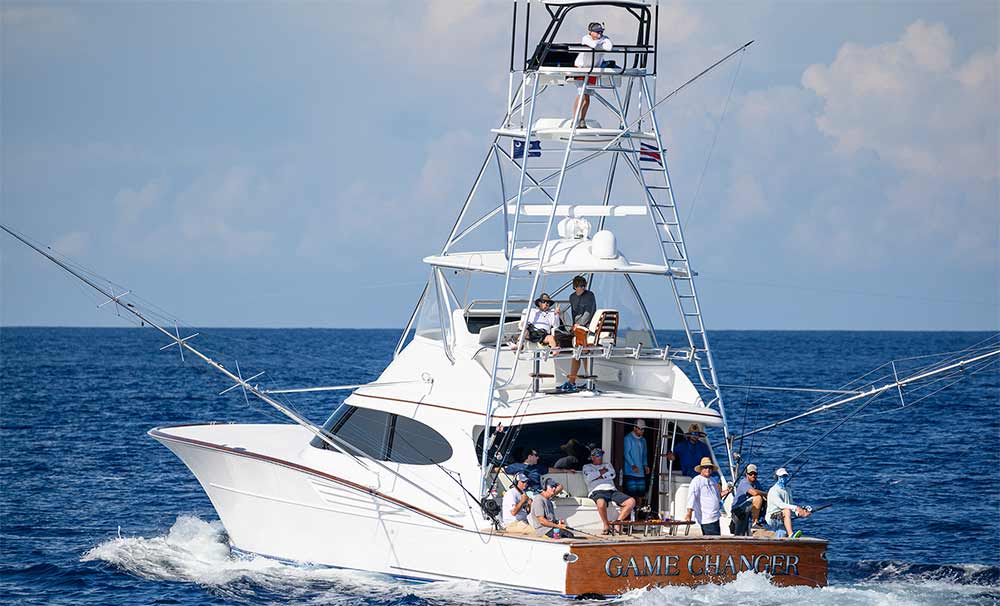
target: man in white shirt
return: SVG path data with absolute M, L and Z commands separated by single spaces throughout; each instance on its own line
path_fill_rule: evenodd
M 701 529 L 703 536 L 721 536 L 721 529 L 719 521 L 721 513 L 721 501 L 728 493 L 730 489 L 720 493 L 719 483 L 712 477 L 716 469 L 710 457 L 703 457 L 700 464 L 693 469 L 699 474 L 693 478 L 689 486 L 686 518 L 684 520 L 690 522 L 693 514 Z
M 527 339 L 532 342 L 545 344 L 553 348 L 558 347 L 554 332 L 559 325 L 559 311 L 552 309 L 553 301 L 547 293 L 542 293 L 534 302 L 535 308 L 528 311 L 524 328 Z
M 513 486 L 504 494 L 502 506 L 502 515 L 505 531 L 509 533 L 532 534 L 534 530 L 528 521 L 528 513 L 531 505 L 526 490 L 529 479 L 525 473 L 520 472 L 515 475 Z
M 609 534 L 610 527 L 607 515 L 607 505 L 610 500 L 616 503 L 620 509 L 617 521 L 626 521 L 635 505 L 635 499 L 622 492 L 618 491 L 614 483 L 615 472 L 612 466 L 603 462 L 604 452 L 601 448 L 596 448 L 591 451 L 591 462 L 583 466 L 582 471 L 588 484 L 588 496 L 595 501 L 604 529 L 604 534 Z
M 597 22 L 591 22 L 588 27 L 588 33 L 581 39 L 581 44 L 597 51 L 612 51 L 612 41 L 604 35 L 604 28 L 602 24 Z M 586 128 L 585 122 L 590 102 L 590 96 L 585 86 L 594 86 L 597 82 L 597 76 L 590 76 L 585 78 L 581 76 L 577 81 L 577 86 L 582 89 L 583 95 L 577 95 L 573 109 L 573 115 L 576 116 L 578 104 L 582 102 L 578 124 L 578 128 Z M 589 69 L 593 67 L 601 68 L 603 61 L 603 52 L 581 52 L 577 57 L 574 63 L 576 67 Z
M 769 490 L 767 494 L 767 507 L 765 515 L 769 528 L 775 531 L 775 537 L 780 538 L 793 535 L 791 518 L 793 513 L 798 517 L 807 517 L 812 514 L 810 508 L 793 505 L 790 492 L 787 487 L 789 475 L 785 468 L 780 468 L 775 472 L 776 482 Z

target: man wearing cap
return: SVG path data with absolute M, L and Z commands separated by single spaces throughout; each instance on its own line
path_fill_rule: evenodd
M 794 536 L 791 521 L 792 515 L 805 518 L 812 514 L 808 507 L 801 507 L 793 504 L 790 492 L 787 486 L 789 475 L 785 468 L 779 468 L 775 473 L 776 482 L 769 490 L 767 494 L 767 507 L 765 516 L 769 528 L 775 531 L 775 538 L 790 537 Z
M 685 435 L 686 439 L 675 445 L 674 450 L 668 454 L 668 460 L 675 461 L 683 474 L 690 477 L 694 477 L 698 474 L 696 467 L 701 460 L 707 457 L 711 458 L 711 453 L 707 445 L 699 439 L 705 435 L 700 424 L 692 423 Z
M 535 343 L 541 343 L 553 348 L 559 347 L 554 333 L 560 323 L 558 310 L 552 310 L 553 301 L 547 293 L 543 293 L 534 301 L 535 307 L 527 313 L 524 330 L 528 340 Z
M 645 421 L 639 418 L 635 423 L 632 430 L 624 439 L 624 465 L 622 473 L 623 477 L 623 491 L 636 499 L 640 506 L 648 488 L 647 477 L 649 473 L 647 444 L 644 437 Z
M 635 499 L 622 492 L 618 491 L 614 483 L 615 472 L 612 466 L 603 462 L 604 452 L 601 448 L 594 448 L 591 453 L 591 462 L 583 466 L 582 472 L 587 481 L 589 498 L 595 501 L 605 534 L 609 533 L 610 527 L 607 515 L 607 505 L 610 500 L 616 503 L 620 509 L 617 521 L 622 521 L 628 518 L 635 505 Z
M 532 447 L 523 451 L 523 458 L 521 463 L 515 463 L 508 465 L 504 470 L 511 475 L 523 472 L 528 478 L 527 491 L 535 493 L 541 491 L 541 476 L 549 471 L 548 466 L 540 463 L 540 458 L 537 449 Z
M 504 494 L 502 506 L 502 520 L 504 524 L 505 531 L 509 533 L 528 534 L 533 533 L 533 529 L 528 520 L 528 514 L 530 507 L 529 496 L 525 493 L 528 482 L 528 476 L 522 472 L 515 475 L 513 486 Z
M 756 464 L 749 464 L 746 469 L 745 476 L 738 481 L 735 491 L 735 500 L 731 510 L 736 522 L 735 535 L 742 536 L 750 534 L 751 528 L 759 526 L 762 509 L 766 496 L 758 480 L 758 472 Z
M 587 289 L 587 279 L 581 275 L 573 277 L 572 284 L 574 291 L 569 297 L 573 324 L 573 330 L 576 346 L 585 346 L 587 342 L 587 336 L 590 322 L 597 310 L 596 298 L 593 292 Z M 576 382 L 581 364 L 581 360 L 574 357 L 571 361 L 569 374 L 566 382 L 559 386 L 559 391 L 570 392 L 577 392 Z
M 695 468 L 699 475 L 693 478 L 689 487 L 687 509 L 685 520 L 690 522 L 693 514 L 700 527 L 704 536 L 716 536 L 721 535 L 721 529 L 719 521 L 721 513 L 721 500 L 728 494 L 729 489 L 720 493 L 719 483 L 712 477 L 716 470 L 711 458 L 705 456 Z
M 595 50 L 595 52 L 581 52 L 575 60 L 574 65 L 578 68 L 586 68 L 601 67 L 603 63 L 603 53 L 598 51 L 612 51 L 612 41 L 604 35 L 604 26 L 598 22 L 591 22 L 588 27 L 588 33 L 582 37 L 581 44 Z M 583 89 L 582 102 L 578 124 L 578 128 L 586 128 L 585 121 L 590 102 L 590 95 L 586 86 L 592 86 L 596 84 L 597 76 L 588 76 L 585 81 L 582 77 L 577 80 L 577 87 Z M 576 116 L 577 110 L 577 105 L 581 103 L 581 98 L 579 94 L 574 102 L 573 115 Z
M 573 534 L 569 531 L 565 521 L 556 518 L 554 507 L 551 499 L 562 490 L 562 486 L 551 478 L 546 478 L 542 485 L 542 491 L 532 499 L 531 508 L 530 523 L 536 533 L 552 538 L 573 538 Z M 559 536 L 555 536 L 558 528 Z

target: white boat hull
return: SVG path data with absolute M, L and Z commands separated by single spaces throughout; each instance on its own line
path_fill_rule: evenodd
M 362 485 L 292 462 L 172 435 L 171 428 L 151 430 L 150 435 L 165 445 L 186 464 L 201 484 L 229 534 L 231 545 L 239 550 L 290 561 L 374 572 L 417 580 L 444 580 L 465 579 L 536 592 L 564 594 L 568 545 L 520 537 L 477 531 L 414 506 L 407 507 L 388 495 L 371 493 Z

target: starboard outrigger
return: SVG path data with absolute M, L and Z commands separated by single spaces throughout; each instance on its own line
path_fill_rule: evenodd
M 470 579 L 523 590 L 573 596 L 612 595 L 647 585 L 725 582 L 746 570 L 768 573 L 776 585 L 826 585 L 826 540 L 812 538 L 702 537 L 697 525 L 682 523 L 690 480 L 666 459 L 680 430 L 692 423 L 721 429 L 726 485 L 740 474 L 734 443 L 728 424 L 658 124 L 655 89 L 659 5 L 637 1 L 516 0 L 505 114 L 441 253 L 425 258 L 430 276 L 387 368 L 375 382 L 363 385 L 263 389 L 235 365 L 235 372 L 197 349 L 195 339 L 146 312 L 136 298 L 84 273 L 8 228 L 4 229 L 107 297 L 107 303 L 159 331 L 182 353 L 189 353 L 225 375 L 245 397 L 259 398 L 295 423 L 156 427 L 148 433 L 185 462 L 210 498 L 236 549 L 286 560 L 377 572 L 417 580 Z M 602 446 L 620 466 L 624 424 L 638 418 L 655 431 L 650 507 L 660 520 L 628 535 L 600 536 L 601 520 L 580 476 L 566 469 L 548 473 L 566 488 L 555 500 L 557 515 L 579 531 L 575 539 L 506 534 L 496 521 L 496 500 L 510 481 L 502 469 L 519 446 L 536 446 L 551 456 L 568 437 Z M 600 302 L 582 341 L 550 349 L 523 342 L 523 314 L 543 288 L 563 303 L 571 278 L 586 275 Z M 605 61 L 580 69 L 574 59 L 596 51 L 567 40 L 579 34 L 572 24 L 607 20 L 628 24 L 635 39 L 604 51 Z M 667 285 L 685 339 L 679 347 L 660 343 L 640 290 L 648 283 Z M 321 427 L 305 418 L 280 397 L 340 389 L 353 391 Z M 552 390 L 581 361 L 586 388 L 566 393 Z M 878 393 L 955 369 L 947 364 L 878 387 Z M 589 94 L 603 123 L 590 117 L 581 125 L 581 103 L 570 104 L 572 85 L 578 100 Z M 532 6 L 549 21 L 537 43 L 531 43 Z M 995 348 L 964 359 L 965 364 L 981 364 L 1000 354 Z M 680 367 L 692 369 L 697 386 Z

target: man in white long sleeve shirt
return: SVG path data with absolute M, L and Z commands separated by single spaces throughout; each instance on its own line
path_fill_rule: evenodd
M 810 509 L 794 505 L 792 501 L 790 492 L 787 488 L 788 474 L 786 468 L 780 468 L 775 472 L 776 482 L 769 490 L 767 494 L 767 507 L 765 516 L 769 527 L 775 531 L 775 537 L 779 538 L 793 535 L 791 519 L 793 513 L 798 517 L 807 517 L 812 514 Z
M 627 519 L 635 505 L 635 499 L 617 490 L 614 483 L 615 473 L 614 467 L 603 462 L 604 453 L 603 449 L 596 448 L 591 451 L 591 462 L 583 466 L 582 472 L 587 482 L 589 498 L 595 501 L 604 529 L 604 533 L 608 535 L 610 527 L 607 517 L 607 506 L 609 501 L 616 503 L 620 508 L 618 520 L 622 521 Z
M 687 508 L 685 521 L 691 521 L 693 514 L 701 529 L 703 536 L 721 536 L 721 529 L 719 521 L 721 513 L 721 500 L 725 495 L 720 493 L 719 485 L 712 476 L 716 470 L 711 458 L 703 457 L 699 465 L 694 468 L 698 475 L 693 478 L 689 486 Z M 728 488 L 725 494 L 729 494 Z
M 588 27 L 588 33 L 581 39 L 581 44 L 597 51 L 611 51 L 613 46 L 611 40 L 604 35 L 604 28 L 602 24 L 597 22 L 591 22 Z M 577 110 L 582 98 L 582 104 L 579 108 L 580 113 L 578 121 L 578 128 L 586 128 L 585 122 L 590 102 L 590 97 L 586 86 L 596 84 L 597 76 L 590 76 L 585 78 L 581 77 L 577 82 L 577 86 L 583 89 L 583 95 L 577 95 L 573 108 L 573 115 L 577 116 Z M 603 60 L 603 52 L 581 52 L 574 61 L 574 65 L 579 68 L 586 68 L 601 67 Z

